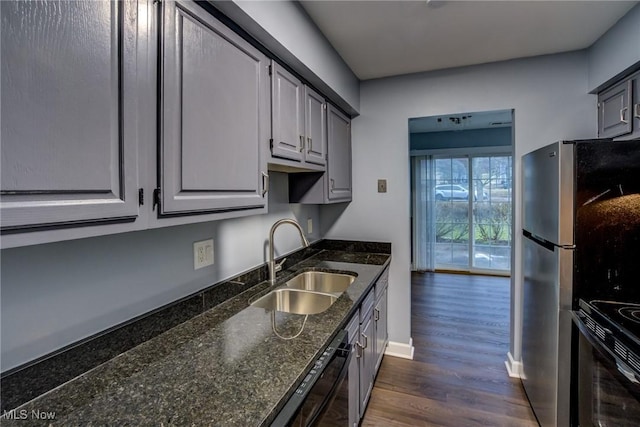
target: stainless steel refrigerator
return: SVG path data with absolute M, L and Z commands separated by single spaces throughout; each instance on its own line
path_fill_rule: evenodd
M 535 414 L 541 426 L 569 426 L 571 421 L 571 339 L 572 325 L 570 312 L 577 303 L 580 290 L 590 286 L 590 280 L 599 275 L 599 281 L 607 280 L 607 272 L 595 273 L 592 267 L 604 264 L 601 253 L 615 253 L 614 241 L 611 248 L 594 248 L 579 244 L 596 224 L 582 219 L 581 212 L 585 212 L 594 202 L 624 194 L 630 180 L 635 180 L 640 162 L 640 141 L 583 140 L 557 142 L 523 156 L 523 237 L 522 241 L 523 277 L 522 383 Z

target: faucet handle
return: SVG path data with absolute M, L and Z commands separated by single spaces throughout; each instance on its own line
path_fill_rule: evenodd
M 280 263 L 275 263 L 275 272 L 281 271 L 282 269 L 282 267 L 285 262 L 287 258 L 285 256 Z

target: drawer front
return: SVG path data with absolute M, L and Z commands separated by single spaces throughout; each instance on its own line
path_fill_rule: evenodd
M 375 290 L 376 300 L 378 300 L 388 286 L 389 268 L 390 267 L 387 267 L 379 278 L 377 282 L 376 283 Z
M 375 301 L 375 291 L 373 288 L 366 297 L 361 305 L 360 310 L 360 323 L 362 323 L 369 313 L 373 308 Z
M 353 343 L 358 337 L 360 318 L 360 311 L 358 310 L 353 316 L 347 327 L 345 329 L 348 334 L 348 339 L 350 343 Z

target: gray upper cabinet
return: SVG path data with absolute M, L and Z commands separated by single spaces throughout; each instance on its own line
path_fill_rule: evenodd
M 599 94 L 598 95 L 598 136 L 602 138 L 611 138 L 630 133 L 632 129 L 632 82 L 630 79 L 622 82 Z
M 349 202 L 352 198 L 351 128 L 350 119 L 330 104 L 326 107 L 327 156 L 326 173 L 316 172 L 294 173 L 289 174 L 289 199 L 290 203 L 323 204 Z
M 630 77 L 632 85 L 632 134 L 631 136 L 635 138 L 640 138 L 640 72 L 636 72 L 635 74 Z
M 328 136 L 328 158 L 327 173 L 328 189 L 327 198 L 329 202 L 344 201 L 350 201 L 352 196 L 352 169 L 351 146 L 351 126 L 349 118 L 332 106 L 330 104 L 327 110 Z
M 97 222 L 132 221 L 138 216 L 137 103 L 137 7 L 135 1 L 42 2 L 2 1 L 0 5 L 1 24 L 1 120 L 1 185 L 0 202 L 2 231 L 24 231 Z
M 309 87 L 305 85 L 305 133 L 304 156 L 306 162 L 321 165 L 326 165 L 327 136 L 326 113 L 326 104 L 325 99 L 314 91 Z
M 304 160 L 303 147 L 305 137 L 304 132 L 304 86 L 301 81 L 274 61 L 272 67 L 272 135 L 271 152 L 273 157 L 300 161 Z
M 295 76 L 273 61 L 272 66 L 271 92 L 272 114 L 272 137 L 270 141 L 271 155 L 270 164 L 285 167 L 301 169 L 323 171 L 326 163 L 327 136 L 326 121 L 326 103 L 324 98 L 309 87 L 305 85 Z
M 168 215 L 215 212 L 242 209 L 256 209 L 264 211 L 267 205 L 266 193 L 268 183 L 266 160 L 261 147 L 269 135 L 269 62 L 266 56 L 192 1 L 164 1 L 162 10 L 161 81 L 161 215 Z

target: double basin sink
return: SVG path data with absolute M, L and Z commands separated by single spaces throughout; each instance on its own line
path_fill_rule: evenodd
M 281 287 L 272 291 L 250 304 L 255 307 L 295 314 L 304 315 L 318 314 L 327 310 L 349 286 L 355 280 L 355 276 L 350 274 L 313 271 L 308 271 L 296 275 Z

